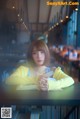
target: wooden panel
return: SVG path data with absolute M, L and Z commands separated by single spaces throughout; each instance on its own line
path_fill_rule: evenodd
M 49 6 L 47 6 L 46 0 L 40 0 L 40 11 L 39 22 L 46 23 L 44 22 L 48 22 L 47 21 L 48 16 Z
M 38 0 L 28 0 L 28 10 L 29 22 L 36 22 L 37 20 L 37 16 L 38 4 Z

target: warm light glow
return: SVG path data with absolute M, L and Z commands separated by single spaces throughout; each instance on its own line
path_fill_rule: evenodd
M 21 20 L 22 22 L 22 17 Z
M 18 14 L 17 16 L 19 17 L 21 15 Z
M 56 27 L 56 25 L 53 26 Z
M 27 30 L 28 28 L 23 21 L 22 23 Z
M 55 24 L 58 25 L 59 25 L 59 23 Z
M 14 9 L 15 7 L 16 6 L 11 7 Z
M 51 29 L 52 28 L 49 28 L 49 32 Z
M 69 18 L 67 15 L 66 18 Z
M 28 29 L 24 22 L 23 23 L 26 29 Z
M 27 26 L 24 27 L 27 29 Z
M 63 22 L 62 18 L 60 21 L 61 22 Z
M 78 11 L 78 8 L 75 8 L 76 11 Z
M 50 27 L 49 32 L 51 29 Z

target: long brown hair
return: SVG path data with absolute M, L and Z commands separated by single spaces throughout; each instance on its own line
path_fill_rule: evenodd
M 50 61 L 50 53 L 48 47 L 44 41 L 40 40 L 36 40 L 32 42 L 29 49 L 28 54 L 28 61 L 30 61 L 34 63 L 35 64 L 32 57 L 32 53 L 34 48 L 38 51 L 42 50 L 45 54 L 45 58 L 44 65 L 48 65 Z

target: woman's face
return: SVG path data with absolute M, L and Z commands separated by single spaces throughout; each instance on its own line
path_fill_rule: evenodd
M 45 59 L 45 55 L 44 51 L 40 50 L 38 52 L 35 48 L 34 50 L 33 48 L 32 57 L 37 66 L 42 66 L 44 63 Z

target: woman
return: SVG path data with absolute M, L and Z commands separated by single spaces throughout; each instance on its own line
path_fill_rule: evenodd
M 28 57 L 28 61 L 29 61 L 25 66 L 21 66 L 17 69 L 16 70 L 6 81 L 6 84 L 11 85 L 36 85 L 37 89 L 45 91 L 46 90 L 55 90 L 67 87 L 73 84 L 74 82 L 74 80 L 69 76 L 62 71 L 60 67 L 56 68 L 53 74 L 52 78 L 50 78 L 46 75 L 45 74 L 50 71 L 52 70 L 48 67 L 48 66 L 50 59 L 49 49 L 48 48 L 46 44 L 41 40 L 37 40 L 35 41 L 31 44 L 28 54 L 29 52 Z

